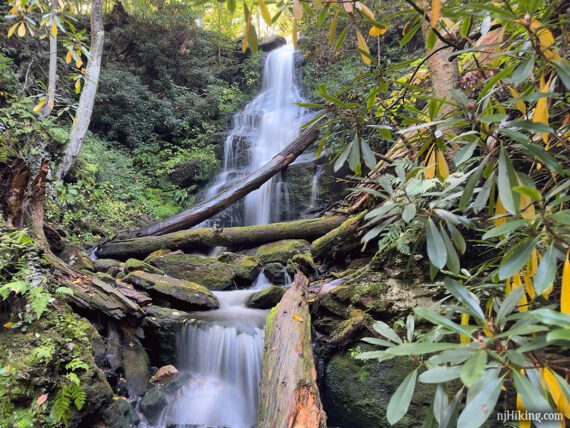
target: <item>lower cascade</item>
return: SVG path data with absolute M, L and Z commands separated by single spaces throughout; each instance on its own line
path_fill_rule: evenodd
M 256 422 L 264 331 L 263 326 L 268 310 L 250 309 L 245 307 L 245 299 L 259 289 L 255 288 L 248 290 L 224 291 L 214 293 L 220 302 L 220 309 L 208 312 L 193 314 L 197 317 L 189 320 L 180 330 L 177 343 L 177 354 L 178 366 L 181 371 L 190 375 L 173 400 L 162 412 L 157 423 L 151 426 L 156 428 L 169 426 L 212 427 L 222 427 L 243 428 L 255 426 Z

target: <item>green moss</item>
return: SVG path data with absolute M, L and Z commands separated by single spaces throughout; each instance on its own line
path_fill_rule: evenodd
M 125 261 L 124 268 L 125 272 L 131 272 L 137 270 L 141 270 L 145 272 L 159 274 L 164 274 L 164 272 L 157 268 L 145 262 L 132 258 Z
M 259 246 L 254 255 L 260 259 L 262 264 L 265 264 L 273 262 L 278 262 L 284 265 L 297 254 L 305 252 L 309 250 L 309 243 L 304 240 L 287 239 Z
M 275 286 L 271 286 L 256 293 L 249 296 L 246 302 L 246 306 L 249 307 L 261 309 L 267 309 L 275 307 L 279 302 L 285 293 L 286 291 L 283 287 Z

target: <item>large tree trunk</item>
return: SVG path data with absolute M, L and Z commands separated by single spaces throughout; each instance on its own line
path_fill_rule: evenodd
M 275 156 L 266 164 L 258 170 L 252 173 L 211 199 L 197 205 L 174 216 L 136 231 L 137 236 L 160 235 L 194 226 L 220 212 L 231 204 L 236 202 L 258 188 L 290 164 L 307 148 L 317 139 L 319 133 L 314 123 L 281 152 Z
M 89 126 L 98 86 L 105 35 L 104 30 L 102 8 L 102 0 L 93 0 L 91 6 L 91 41 L 90 52 L 86 70 L 86 76 L 84 86 L 80 96 L 79 103 L 75 118 L 70 133 L 70 140 L 65 153 L 64 158 L 57 172 L 57 178 L 60 180 L 65 177 L 75 162 L 79 154 L 87 131 Z
M 58 13 L 59 3 L 58 5 L 58 0 L 51 0 L 51 14 L 49 34 L 50 35 L 49 44 L 49 69 L 48 80 L 47 99 L 42 111 L 42 117 L 44 118 L 50 115 L 54 107 L 57 79 L 57 49 L 58 43 L 57 28 L 55 25 L 55 19 Z M 53 31 L 54 26 L 56 29 Z
M 311 322 L 307 300 L 307 280 L 303 275 L 297 274 L 293 283 L 280 302 L 271 312 L 266 322 L 258 420 L 258 428 L 326 428 L 326 416 L 322 408 L 316 381 L 316 373 L 311 344 Z
M 211 228 L 190 229 L 159 236 L 153 236 L 137 238 L 120 241 L 111 241 L 104 244 L 97 251 L 97 256 L 124 259 L 130 257 L 141 257 L 159 249 L 165 249 L 189 251 L 201 250 L 218 246 L 235 247 L 251 247 L 284 239 L 304 239 L 311 240 L 319 237 L 338 227 L 346 218 L 342 216 L 331 216 L 264 225 L 226 228 L 221 230 L 215 230 Z

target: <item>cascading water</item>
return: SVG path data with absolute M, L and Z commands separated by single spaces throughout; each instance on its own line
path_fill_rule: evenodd
M 289 144 L 298 136 L 301 126 L 306 119 L 304 110 L 295 104 L 303 101 L 297 82 L 295 59 L 295 50 L 291 47 L 286 45 L 269 53 L 266 59 L 263 74 L 261 93 L 233 118 L 233 128 L 225 141 L 224 154 L 224 169 L 205 194 L 206 198 L 213 197 L 221 190 L 247 174 L 257 170 Z M 267 224 L 271 222 L 287 219 L 288 197 L 288 183 L 283 183 L 281 177 L 278 175 L 247 196 L 242 204 L 230 209 L 222 221 L 225 225 L 244 225 Z

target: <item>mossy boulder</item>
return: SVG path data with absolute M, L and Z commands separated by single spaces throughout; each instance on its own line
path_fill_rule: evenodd
M 137 426 L 140 420 L 134 408 L 129 401 L 122 399 L 114 400 L 102 413 L 102 418 L 106 428 L 131 428 Z
M 168 249 L 159 249 L 152 252 L 145 257 L 143 261 L 147 263 L 150 263 L 151 260 L 159 256 L 160 256 L 171 253 L 172 251 Z
M 246 302 L 246 306 L 251 308 L 264 309 L 269 309 L 277 305 L 280 301 L 286 291 L 285 288 L 277 286 L 271 286 L 256 293 L 249 296 Z
M 143 320 L 142 324 L 145 334 L 144 344 L 148 351 L 150 357 L 153 362 L 160 366 L 176 363 L 176 342 L 177 334 L 182 322 L 190 314 L 179 310 L 163 307 L 156 305 L 150 305 L 144 308 L 146 316 Z
M 122 365 L 125 374 L 125 378 L 128 384 L 129 394 L 129 398 L 134 399 L 144 394 L 149 389 L 150 369 L 150 361 L 145 349 L 139 339 L 133 336 L 129 336 L 125 335 L 122 341 L 120 350 Z
M 273 262 L 278 262 L 284 265 L 297 254 L 303 253 L 308 251 L 310 247 L 309 241 L 303 240 L 287 239 L 289 240 L 283 240 L 263 245 L 257 248 L 257 249 L 253 255 L 259 258 L 262 264 L 265 264 Z
M 232 286 L 236 275 L 236 271 L 231 265 L 212 258 L 179 253 L 177 254 L 173 253 L 156 257 L 151 260 L 151 264 L 165 272 L 168 275 L 182 280 L 191 281 L 212 290 L 223 290 Z
M 96 272 L 95 275 L 98 278 L 102 281 L 106 283 L 111 285 L 115 284 L 115 278 L 111 275 L 107 273 L 103 272 Z
M 219 307 L 219 303 L 216 297 L 206 288 L 198 284 L 192 282 L 174 278 L 164 275 L 160 275 L 139 271 L 134 271 L 124 278 L 125 282 L 129 282 L 138 287 L 150 293 L 153 298 L 165 300 L 171 303 L 171 304 L 184 310 L 204 310 L 215 309 Z
M 309 277 L 313 276 L 317 271 L 317 266 L 313 259 L 309 253 L 300 253 L 302 254 L 297 254 L 289 261 L 288 268 L 294 271 L 298 269 L 305 275 Z
M 288 274 L 285 267 L 281 263 L 273 262 L 265 265 L 263 269 L 263 273 L 270 282 L 274 284 L 285 284 L 287 280 Z
M 218 260 L 233 267 L 235 271 L 235 281 L 240 285 L 249 285 L 255 280 L 261 270 L 260 261 L 257 257 L 250 256 L 228 252 L 223 252 L 218 256 Z
M 93 261 L 93 264 L 95 272 L 103 272 L 108 273 L 109 270 L 115 267 L 120 265 L 121 262 L 117 260 L 113 259 L 105 258 L 101 258 L 103 259 L 97 259 Z
M 138 260 L 133 258 L 129 258 L 124 264 L 124 271 L 128 273 L 139 270 L 150 273 L 161 274 L 165 273 L 161 270 L 143 261 Z
M 375 349 L 366 344 L 352 346 L 346 350 L 336 354 L 326 363 L 325 373 L 321 388 L 324 406 L 330 425 L 345 428 L 373 428 L 389 426 L 386 416 L 386 410 L 391 396 L 410 372 L 418 366 L 407 358 L 400 357 L 392 360 L 380 362 L 376 360 L 358 360 L 353 357 L 354 353 Z M 409 427 L 422 426 L 426 414 L 429 408 L 433 394 L 433 386 L 418 383 L 416 387 L 409 412 L 396 426 Z

